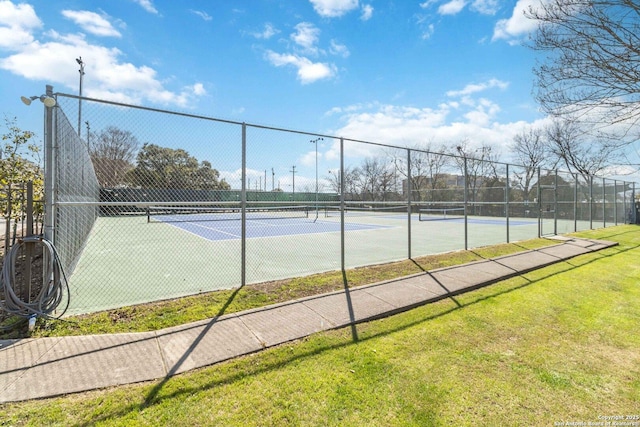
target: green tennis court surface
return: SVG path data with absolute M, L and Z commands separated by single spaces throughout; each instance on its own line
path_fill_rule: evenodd
M 130 216 L 98 217 L 70 280 L 71 296 L 70 314 L 90 312 L 240 286 L 242 278 L 241 220 L 149 222 L 146 216 Z M 245 275 L 247 284 L 302 276 L 341 269 L 341 249 L 340 218 L 310 211 L 308 217 L 246 221 L 246 266 Z M 411 249 L 411 257 L 464 249 L 465 243 L 464 220 L 419 221 L 418 214 L 411 215 L 411 241 L 409 245 L 409 215 L 395 212 L 381 214 L 345 216 L 345 267 L 349 268 L 406 259 Z M 467 224 L 469 248 L 506 242 L 507 231 L 505 218 L 472 217 Z M 509 241 L 523 240 L 538 237 L 538 222 L 534 219 L 510 219 Z M 557 232 L 573 231 L 573 221 L 567 221 Z

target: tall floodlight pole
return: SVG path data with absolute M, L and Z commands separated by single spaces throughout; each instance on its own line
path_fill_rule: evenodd
M 76 60 L 80 67 L 79 72 L 79 95 L 78 118 L 78 136 L 81 137 L 81 119 L 82 113 L 81 115 L 82 101 L 83 77 L 85 73 L 84 70 L 84 64 L 81 57 L 78 57 Z
M 310 141 L 312 143 L 315 145 L 315 198 L 316 212 L 316 216 L 314 222 L 317 220 L 318 216 L 318 190 L 319 192 L 318 183 L 318 142 L 324 139 L 320 137 Z

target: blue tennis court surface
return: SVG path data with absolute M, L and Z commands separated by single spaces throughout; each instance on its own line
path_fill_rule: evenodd
M 286 236 L 309 234 L 340 232 L 340 223 L 320 220 L 315 221 L 305 218 L 296 219 L 292 218 L 284 220 L 251 220 L 246 222 L 246 238 L 252 238 Z M 225 220 L 205 221 L 201 221 L 168 223 L 172 226 L 208 240 L 214 241 L 240 239 L 242 231 L 242 222 L 237 220 Z M 353 231 L 383 229 L 392 227 L 371 224 L 345 223 L 345 231 Z

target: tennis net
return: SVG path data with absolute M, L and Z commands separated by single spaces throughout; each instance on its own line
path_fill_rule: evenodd
M 345 216 L 391 216 L 399 214 L 407 214 L 407 204 L 403 205 L 381 206 L 372 205 L 354 206 L 344 206 L 344 212 Z M 324 206 L 325 217 L 339 217 L 341 214 L 341 206 Z
M 218 207 L 204 206 L 150 206 L 146 208 L 147 222 L 151 223 L 156 222 L 189 222 L 212 221 L 236 221 L 242 219 L 242 208 L 237 206 Z M 302 206 L 250 207 L 245 208 L 246 220 L 278 220 L 296 218 L 308 218 L 311 206 Z
M 444 220 L 459 219 L 464 218 L 465 214 L 465 207 L 459 207 L 455 208 L 423 208 L 419 210 L 419 221 L 431 221 Z

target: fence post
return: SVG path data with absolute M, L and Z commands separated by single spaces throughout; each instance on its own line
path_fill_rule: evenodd
M 623 218 L 624 224 L 627 224 L 628 213 L 627 206 L 627 195 L 626 197 L 627 189 L 627 182 L 623 180 Z
M 340 196 L 340 223 L 341 245 L 341 269 L 343 273 L 346 269 L 345 268 L 346 263 L 345 260 L 345 217 L 344 213 L 345 203 L 345 198 L 344 155 L 344 138 L 340 137 L 340 172 L 339 176 Z
M 510 235 L 509 212 L 509 193 L 510 189 L 509 184 L 509 164 L 506 164 L 506 172 L 505 195 L 505 209 L 506 231 L 506 242 L 510 244 Z
M 577 232 L 577 226 L 578 204 L 578 178 L 577 173 L 574 177 L 574 205 L 573 209 L 574 223 L 574 232 Z
M 5 222 L 5 234 L 4 238 L 5 242 L 4 247 L 4 255 L 6 259 L 9 249 L 11 245 L 11 227 L 12 205 L 12 186 L 10 181 L 7 185 L 7 206 Z
M 638 223 L 636 204 L 636 199 L 635 182 L 633 182 L 632 185 L 631 207 L 633 213 L 632 217 L 634 225 Z
M 606 228 L 606 182 L 605 178 L 602 178 L 602 201 L 603 206 L 602 210 L 603 216 L 603 228 Z
M 34 253 L 34 243 L 30 242 L 25 242 L 25 272 L 26 294 L 22 299 L 24 301 L 31 302 L 31 288 L 32 268 L 32 264 Z M 27 181 L 27 192 L 26 196 L 27 200 L 26 207 L 26 236 L 33 236 L 33 181 Z
M 618 203 L 617 194 L 617 180 L 614 180 L 614 225 L 618 225 L 618 216 L 617 211 L 618 211 L 617 207 Z
M 245 286 L 246 282 L 246 204 L 247 200 L 246 187 L 246 123 L 242 122 L 241 160 L 241 202 L 240 200 L 241 208 L 241 286 Z
M 413 186 L 412 186 L 411 163 L 411 150 L 407 148 L 407 174 L 408 178 L 407 183 L 408 194 L 407 199 L 408 223 L 408 259 L 412 259 L 411 248 L 411 212 L 412 208 L 411 206 Z
M 593 176 L 589 175 L 589 215 L 590 229 L 593 229 L 593 211 L 594 207 L 593 202 Z
M 541 197 L 542 195 L 540 177 L 541 179 L 541 169 L 542 168 L 538 167 L 537 172 L 537 203 L 536 210 L 537 208 L 538 225 L 538 238 L 542 237 L 542 202 Z
M 53 131 L 53 110 L 58 106 L 50 107 L 45 107 L 45 120 L 44 129 L 45 141 L 44 145 L 45 157 L 45 204 L 44 227 L 44 237 L 49 241 L 54 242 L 55 234 L 55 199 L 54 201 L 56 187 L 54 182 L 55 176 L 55 160 L 56 158 L 54 150 Z M 53 98 L 53 87 L 50 85 L 46 85 L 46 95 Z
M 558 211 L 559 211 L 558 198 L 558 171 L 556 168 L 555 172 L 554 181 L 554 235 L 557 235 Z
M 464 233 L 465 245 L 464 249 L 468 251 L 468 190 L 468 170 L 467 159 L 466 155 L 463 156 L 464 172 L 464 189 L 463 193 L 464 211 Z

